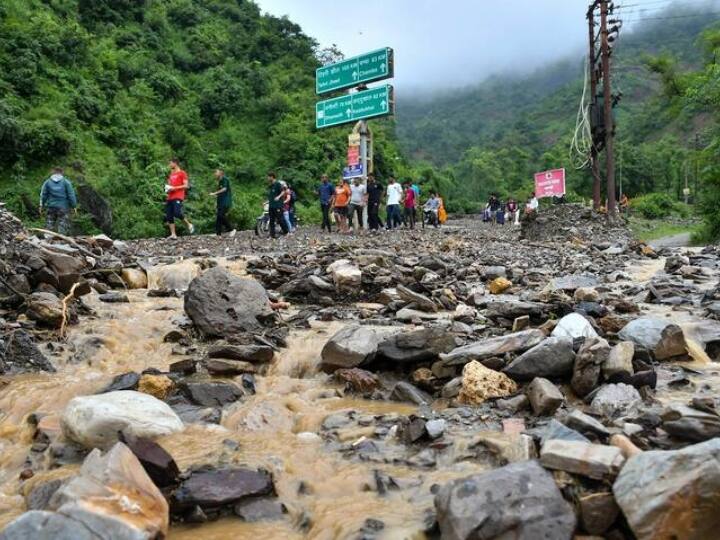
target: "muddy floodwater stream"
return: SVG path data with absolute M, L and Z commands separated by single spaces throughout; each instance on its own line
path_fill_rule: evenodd
M 487 463 L 463 456 L 470 441 L 462 432 L 451 433 L 453 444 L 439 452 L 435 467 L 426 468 L 346 457 L 318 434 L 327 415 L 351 409 L 361 417 L 389 417 L 412 414 L 417 409 L 409 404 L 342 397 L 339 387 L 317 369 L 323 344 L 345 323 L 337 322 L 313 322 L 310 329 L 291 331 L 287 348 L 279 352 L 266 374 L 256 376 L 256 394 L 226 409 L 219 425 L 188 425 L 184 431 L 157 440 L 176 460 L 181 470 L 204 464 L 239 464 L 271 470 L 279 498 L 287 508 L 287 518 L 281 521 L 246 523 L 236 518 L 225 518 L 208 524 L 171 526 L 169 539 L 182 540 L 201 538 L 205 540 L 303 538 L 333 539 L 353 536 L 369 518 L 382 522 L 385 532 L 375 533 L 380 538 L 424 538 L 424 523 L 433 500 L 432 486 L 487 469 Z M 58 372 L 13 376 L 0 380 L 0 529 L 25 510 L 23 494 L 40 482 L 73 474 L 78 465 L 66 465 L 36 474 L 19 489 L 18 478 L 25 465 L 35 427 L 27 421 L 32 413 L 40 418 L 44 431 L 59 430 L 59 416 L 71 397 L 99 392 L 118 374 L 155 368 L 165 372 L 171 363 L 181 359 L 162 338 L 184 319 L 182 298 L 149 298 L 144 290 L 128 291 L 130 303 L 104 304 L 94 294 L 84 298 L 96 315 L 82 318 L 80 324 L 71 328 L 65 344 L 51 353 Z M 686 365 L 699 373 L 691 378 L 720 390 L 718 365 L 696 362 Z M 337 433 L 341 443 L 360 443 L 376 429 L 372 421 Z M 654 306 L 643 306 L 649 313 L 682 324 L 693 324 L 693 313 Z M 634 282 L 646 281 L 662 269 L 662 259 L 627 268 Z M 403 488 L 380 495 L 373 485 L 377 472 L 391 476 Z M 657 395 L 661 401 L 686 401 L 693 391 L 667 387 Z M 238 274 L 243 273 L 241 264 L 229 267 Z

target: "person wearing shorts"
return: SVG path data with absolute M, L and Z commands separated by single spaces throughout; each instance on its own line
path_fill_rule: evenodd
M 165 223 L 169 226 L 171 240 L 177 238 L 175 220 L 178 219 L 184 221 L 188 229 L 189 234 L 194 234 L 194 225 L 184 216 L 183 205 L 189 185 L 188 175 L 185 171 L 181 169 L 177 158 L 173 158 L 169 163 L 170 171 L 165 189 L 167 196 L 165 208 Z
M 337 185 L 331 201 L 331 205 L 335 214 L 339 229 L 341 233 L 346 234 L 349 232 L 348 223 L 348 208 L 351 196 L 351 190 L 347 180 L 340 180 Z

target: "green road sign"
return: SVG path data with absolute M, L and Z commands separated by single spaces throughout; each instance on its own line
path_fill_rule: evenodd
M 340 62 L 321 67 L 316 70 L 316 93 L 321 94 L 333 91 L 357 86 L 361 84 L 393 77 L 393 49 L 385 48 L 344 60 Z
M 316 103 L 316 125 L 318 129 L 369 118 L 388 115 L 393 113 L 394 105 L 393 87 L 389 85 L 366 90 Z

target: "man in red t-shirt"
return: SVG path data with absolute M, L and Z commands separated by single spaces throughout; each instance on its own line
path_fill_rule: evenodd
M 177 158 L 172 158 L 169 163 L 170 172 L 165 189 L 167 195 L 165 213 L 165 222 L 168 226 L 170 231 L 170 238 L 177 238 L 176 232 L 175 219 L 180 219 L 184 221 L 188 228 L 190 234 L 194 234 L 194 225 L 183 215 L 183 203 L 189 186 L 189 182 L 187 173 L 181 169 Z

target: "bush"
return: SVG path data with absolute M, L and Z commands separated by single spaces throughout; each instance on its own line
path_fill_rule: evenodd
M 673 215 L 677 215 L 683 217 L 687 217 L 688 213 L 687 207 L 670 196 L 664 193 L 652 193 L 645 195 L 634 198 L 630 202 L 631 208 L 637 213 L 648 219 L 659 219 Z

